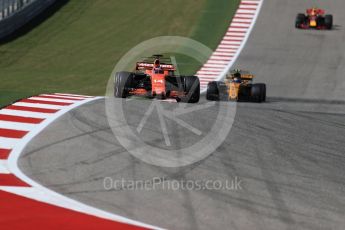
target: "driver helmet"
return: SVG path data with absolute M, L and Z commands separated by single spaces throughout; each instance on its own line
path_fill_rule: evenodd
M 315 16 L 317 13 L 317 9 L 315 6 L 313 9 L 312 7 L 311 14 L 313 16 Z
M 237 78 L 239 78 L 240 80 L 241 76 L 241 71 L 239 69 L 235 69 L 234 72 L 233 76 L 234 74 L 234 79 Z
M 154 64 L 154 68 L 160 68 L 160 63 L 159 59 L 155 59 Z

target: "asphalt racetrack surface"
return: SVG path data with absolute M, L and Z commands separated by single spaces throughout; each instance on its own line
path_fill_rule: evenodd
M 8 8 L 8 7 L 16 2 L 15 0 L 0 0 L 0 11 L 2 11 L 4 9 Z
M 340 23 L 345 21 L 343 11 L 345 4 L 343 0 L 328 1 L 321 6 L 334 15 L 334 31 L 313 31 L 295 30 L 294 25 L 295 15 L 310 6 L 303 1 L 265 0 L 260 16 L 248 42 L 234 67 L 248 69 L 257 75 L 257 81 L 267 83 L 268 102 L 260 104 L 250 103 L 237 103 L 231 132 L 225 134 L 225 140 L 213 153 L 202 160 L 187 166 L 175 168 L 153 166 L 131 155 L 114 136 L 106 116 L 104 99 L 94 101 L 68 113 L 56 121 L 36 137 L 26 148 L 19 161 L 20 168 L 29 176 L 43 185 L 69 197 L 108 211 L 164 228 L 179 229 L 345 229 L 345 196 L 345 154 L 345 104 L 344 47 L 345 30 Z M 167 149 L 182 148 L 206 135 L 216 120 L 233 119 L 219 113 L 234 103 L 209 103 L 202 99 L 198 105 L 185 105 L 191 111 L 178 117 L 199 130 L 198 134 L 168 118 L 165 124 L 170 143 L 169 147 L 162 133 L 158 113 L 153 113 L 142 128 L 141 137 L 147 143 L 158 148 Z M 168 184 L 173 181 L 205 181 L 238 182 L 237 186 L 224 189 L 167 189 L 160 186 L 153 190 L 137 189 L 122 185 L 110 189 L 103 183 L 106 176 L 115 180 L 156 182 L 157 178 Z M 133 99 L 124 102 L 123 110 L 129 127 L 135 131 L 152 101 Z M 172 111 L 180 105 L 174 103 L 162 102 L 163 109 Z M 141 149 L 140 144 L 130 146 L 134 149 Z M 191 108 L 200 105 L 197 110 Z

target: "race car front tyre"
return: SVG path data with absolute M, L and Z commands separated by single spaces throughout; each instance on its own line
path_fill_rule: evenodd
M 200 82 L 198 77 L 196 76 L 184 76 L 183 79 L 184 90 L 186 94 L 187 95 L 181 98 L 180 98 L 182 102 L 191 103 L 196 103 L 199 101 L 200 97 Z
M 317 28 L 323 28 L 325 25 L 325 18 L 323 16 L 319 16 L 319 18 L 318 16 L 316 20 L 317 22 Z
M 251 88 L 251 100 L 258 103 L 263 102 L 266 100 L 266 85 L 262 83 L 257 83 L 259 84 L 253 84 Z
M 328 30 L 332 29 L 333 25 L 333 16 L 331 15 L 325 15 L 324 22 L 324 24 L 327 30 L 328 28 Z
M 302 13 L 298 13 L 300 14 L 297 14 L 295 22 L 295 28 L 301 28 L 302 26 L 305 22 L 306 16 Z
M 122 72 L 118 72 L 115 74 L 114 81 L 114 96 L 118 98 L 126 98 L 128 95 L 128 86 L 130 86 L 130 83 L 133 77 L 133 73 L 129 72 L 124 72 L 124 71 Z

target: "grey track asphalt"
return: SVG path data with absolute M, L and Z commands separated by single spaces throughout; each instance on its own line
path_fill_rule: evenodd
M 335 15 L 335 28 L 331 31 L 304 31 L 294 29 L 294 19 L 297 13 L 310 6 L 304 1 L 266 0 L 248 43 L 234 66 L 247 69 L 255 73 L 258 81 L 267 82 L 269 102 L 261 104 L 238 103 L 234 124 L 224 142 L 207 158 L 189 166 L 177 168 L 166 168 L 149 165 L 132 156 L 118 142 L 111 131 L 106 117 L 104 100 L 99 100 L 85 105 L 63 116 L 38 135 L 26 148 L 19 161 L 20 168 L 29 176 L 45 186 L 74 199 L 111 212 L 161 227 L 175 229 L 345 229 L 345 155 L 345 81 L 344 70 L 345 32 L 343 27 L 345 2 L 341 0 L 323 2 L 319 5 Z M 241 180 L 238 190 L 168 190 L 161 187 L 150 191 L 126 188 L 106 190 L 103 183 L 106 176 L 115 179 L 152 181 L 156 178 L 164 178 L 165 182 L 195 180 Z M 215 118 L 215 111 L 228 105 L 221 103 L 197 112 L 184 115 L 183 119 L 204 131 Z M 198 139 L 193 134 L 170 121 L 167 126 L 173 147 L 183 146 Z M 143 129 L 146 141 L 161 148 L 165 142 L 153 117 Z M 132 100 L 125 112 L 132 127 L 136 127 L 138 121 L 149 101 Z M 164 103 L 164 107 L 173 107 L 177 105 Z M 200 103 L 205 104 L 204 98 Z
M 2 11 L 2 10 L 7 8 L 11 5 L 14 5 L 15 2 L 19 2 L 20 1 L 12 0 L 0 0 L 0 11 Z

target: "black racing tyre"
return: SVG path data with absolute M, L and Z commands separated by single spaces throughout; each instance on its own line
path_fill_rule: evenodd
M 295 28 L 301 28 L 301 26 L 305 23 L 306 17 L 303 13 L 298 13 L 300 14 L 297 14 L 295 22 Z
M 207 100 L 216 101 L 223 100 L 227 100 L 228 97 L 227 88 L 226 84 L 222 81 L 212 81 L 207 84 L 206 98 Z
M 320 16 L 316 19 L 317 23 L 317 26 L 322 28 L 323 27 L 325 26 L 325 18 L 321 16 Z
M 324 22 L 326 29 L 330 30 L 331 28 L 332 30 L 333 24 L 333 16 L 331 15 L 325 15 Z
M 212 81 L 207 84 L 206 99 L 209 100 L 213 101 L 221 99 L 220 98 L 219 91 L 217 82 L 216 81 Z
M 258 83 L 257 86 L 258 84 L 260 88 L 261 102 L 265 102 L 266 100 L 266 85 L 263 83 Z
M 182 80 L 183 80 L 184 92 L 185 90 L 186 96 L 182 98 L 181 99 L 182 102 L 191 103 L 196 103 L 199 101 L 200 97 L 200 82 L 198 77 L 196 76 L 184 76 Z
M 262 102 L 266 100 L 266 88 L 265 84 L 260 83 L 258 84 L 253 84 L 251 88 L 251 100 L 258 103 Z
M 118 98 L 126 98 L 128 95 L 128 88 L 134 75 L 130 72 L 126 72 L 122 71 L 124 72 L 118 72 L 115 74 L 114 85 L 114 96 Z

